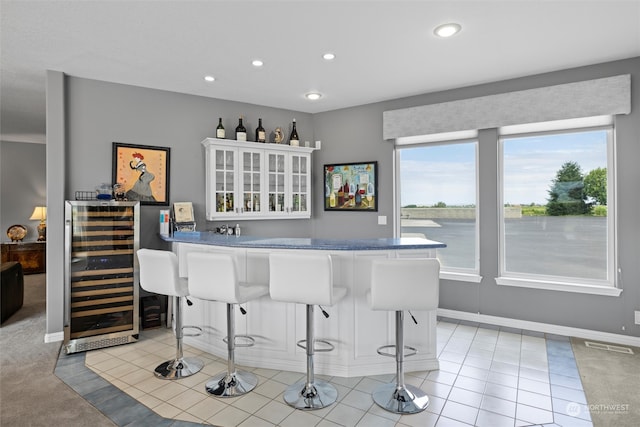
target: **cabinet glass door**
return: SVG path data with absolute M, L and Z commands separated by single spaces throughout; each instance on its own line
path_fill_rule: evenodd
M 291 154 L 291 191 L 290 195 L 291 199 L 289 200 L 291 212 L 296 213 L 308 212 L 309 208 L 309 157 L 306 155 L 299 155 Z
M 268 156 L 268 211 L 279 213 L 284 212 L 285 208 L 285 166 L 286 154 L 282 153 L 269 153 Z
M 242 206 L 241 211 L 245 213 L 251 213 L 260 212 L 261 206 L 261 187 L 262 165 L 262 152 L 241 150 L 242 166 L 241 178 L 242 198 Z
M 236 155 L 236 150 L 230 149 L 217 148 L 215 151 L 215 186 L 216 208 L 216 212 L 220 213 L 225 212 L 234 213 L 236 207 L 234 197 L 235 187 Z

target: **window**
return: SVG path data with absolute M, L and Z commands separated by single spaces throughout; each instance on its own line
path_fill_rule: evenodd
M 477 142 L 473 141 L 402 145 L 397 148 L 397 178 L 400 212 L 400 236 L 422 235 L 431 240 L 446 242 L 447 248 L 438 250 L 437 255 L 442 265 L 443 277 L 447 274 L 458 274 L 457 279 L 466 280 L 460 276 L 471 275 L 477 277 L 478 273 L 477 185 Z
M 500 277 L 496 280 L 500 284 L 569 290 L 573 287 L 615 287 L 615 223 L 613 133 L 612 125 L 594 127 L 531 133 L 511 133 L 504 128 L 500 139 L 501 161 L 501 178 Z

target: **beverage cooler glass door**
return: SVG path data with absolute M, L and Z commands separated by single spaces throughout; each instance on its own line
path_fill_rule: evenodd
M 139 330 L 139 279 L 137 258 L 135 254 L 139 246 L 139 202 L 90 201 L 67 201 L 65 207 L 65 312 L 64 347 L 67 354 L 137 341 Z

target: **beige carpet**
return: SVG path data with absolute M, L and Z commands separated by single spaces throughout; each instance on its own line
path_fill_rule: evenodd
M 23 307 L 5 322 L 0 329 L 0 426 L 85 426 L 90 427 L 115 426 L 111 421 L 53 374 L 61 344 L 61 342 L 44 344 L 45 326 L 45 302 L 46 294 L 44 274 L 25 275 L 25 295 Z
M 582 339 L 572 338 L 572 346 L 589 406 L 594 427 L 633 427 L 640 426 L 640 348 L 632 347 L 634 354 L 627 354 L 592 348 L 587 347 Z

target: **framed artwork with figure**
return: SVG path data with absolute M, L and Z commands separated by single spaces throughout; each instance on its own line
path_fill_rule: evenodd
M 119 184 L 127 201 L 140 201 L 140 205 L 152 205 L 169 206 L 169 200 L 170 148 L 129 144 L 113 142 L 112 169 L 112 179 L 114 184 Z

